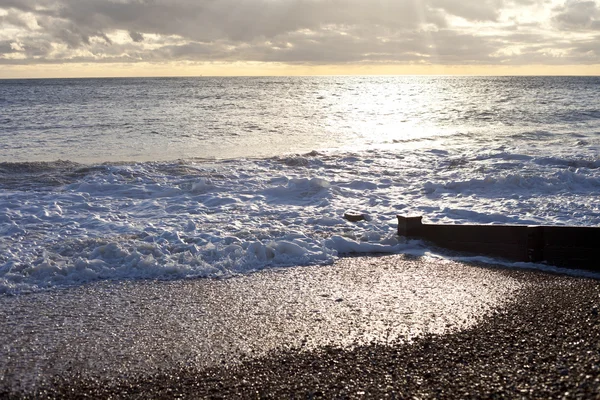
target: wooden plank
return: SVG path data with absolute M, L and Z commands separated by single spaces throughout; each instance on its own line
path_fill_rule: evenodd
M 573 247 L 561 247 L 553 246 L 544 248 L 544 260 L 547 264 L 563 267 L 569 267 L 576 266 L 579 268 L 597 271 L 600 271 L 600 255 L 598 249 L 581 248 Z
M 600 271 L 600 227 L 544 226 L 509 225 L 460 225 L 422 224 L 422 216 L 398 216 L 398 234 L 402 236 L 419 238 L 433 243 L 438 246 L 457 251 L 499 257 L 515 261 L 522 261 L 543 262 L 553 265 L 570 268 L 582 268 Z
M 423 225 L 422 230 L 422 235 L 432 240 L 451 241 L 460 241 L 486 243 L 500 243 L 521 244 L 525 244 L 527 233 L 527 226 L 486 225 Z
M 544 226 L 544 241 L 546 246 L 579 247 L 597 248 L 600 247 L 600 229 L 596 227 L 582 227 L 560 226 Z

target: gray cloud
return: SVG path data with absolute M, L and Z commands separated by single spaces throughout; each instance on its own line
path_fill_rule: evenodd
M 377 0 L 373 1 L 357 0 L 294 0 L 290 1 L 248 0 L 192 1 L 188 0 L 160 1 L 134 1 L 130 2 L 63 0 L 62 6 L 39 13 L 41 18 L 67 22 L 92 31 L 104 31 L 118 29 L 143 33 L 150 33 L 166 35 L 178 35 L 195 41 L 208 41 L 222 39 L 237 41 L 245 41 L 260 37 L 273 37 L 284 33 L 302 29 L 317 29 L 327 24 L 384 26 L 394 29 L 408 29 L 422 23 L 444 24 L 444 17 L 440 11 L 428 9 L 426 5 L 410 0 Z
M 0 41 L 0 53 L 12 53 L 16 51 L 13 46 L 11 41 L 7 40 L 3 40 L 5 41 Z
M 556 13 L 554 21 L 561 29 L 570 30 L 579 30 L 584 29 L 600 30 L 600 9 L 595 1 L 567 1 L 564 6 L 559 7 L 555 9 Z
M 27 29 L 29 28 L 27 22 L 23 19 L 21 14 L 10 9 L 6 16 L 0 16 L 0 26 L 4 25 L 22 28 Z
M 143 42 L 144 39 L 143 34 L 142 34 L 138 32 L 134 32 L 130 31 L 129 34 L 130 38 L 136 43 Z
M 36 2 L 27 0 L 19 1 L 21 0 L 0 0 L 0 9 L 15 9 L 23 11 L 30 11 L 34 10 L 34 5 L 35 7 Z
M 562 50 L 562 62 L 600 62 L 597 45 L 588 37 L 569 43 L 553 32 L 541 29 L 545 22 L 550 22 L 556 29 L 583 34 L 599 30 L 600 9 L 596 1 L 568 1 L 553 9 L 552 20 L 518 24 L 515 18 L 501 21 L 503 10 L 544 5 L 551 0 L 57 0 L 0 0 L 0 10 L 6 11 L 0 17 L 0 63 L 87 62 L 121 62 L 187 60 L 194 61 L 268 61 L 288 63 L 317 64 L 422 62 L 437 64 L 461 64 L 552 63 L 561 62 L 555 50 Z M 452 26 L 452 15 L 475 24 L 471 29 L 466 24 Z M 520 47 L 520 52 L 514 55 L 502 49 Z M 9 28 L 18 35 L 14 38 L 1 33 Z M 17 38 L 19 42 L 18 48 L 10 44 Z

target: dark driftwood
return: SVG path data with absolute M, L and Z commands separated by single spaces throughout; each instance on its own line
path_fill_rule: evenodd
M 494 256 L 515 261 L 532 262 L 542 262 L 552 265 L 570 268 L 579 268 L 600 271 L 600 227 L 544 226 L 510 225 L 458 225 L 422 224 L 422 216 L 408 217 L 398 215 L 398 234 L 402 236 L 424 239 L 438 246 L 457 251 Z

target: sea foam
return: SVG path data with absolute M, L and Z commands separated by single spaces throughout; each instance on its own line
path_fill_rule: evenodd
M 600 169 L 587 167 L 583 157 L 579 167 L 573 166 L 573 158 L 543 162 L 537 156 L 526 157 L 504 150 L 484 157 L 458 153 L 451 149 L 442 152 L 425 150 L 402 153 L 386 150 L 345 153 L 311 153 L 287 158 L 303 162 L 281 162 L 283 158 L 225 160 L 220 162 L 126 163 L 95 166 L 49 164 L 44 167 L 15 166 L 2 172 L 7 189 L 0 193 L 0 293 L 13 293 L 80 284 L 100 279 L 175 279 L 195 277 L 221 277 L 275 267 L 330 263 L 341 255 L 353 253 L 380 253 L 427 252 L 419 241 L 407 242 L 396 235 L 396 214 L 421 214 L 431 222 L 508 223 L 582 225 L 599 225 L 600 211 L 597 196 L 600 189 Z M 63 185 L 15 184 L 16 177 L 25 173 L 35 181 L 37 174 L 65 176 L 65 167 L 70 171 Z M 344 212 L 353 210 L 366 216 L 364 221 L 351 222 L 344 219 Z M 517 166 L 507 169 L 506 163 L 516 161 Z M 445 167 L 428 169 L 427 164 Z M 465 159 L 461 164 L 452 159 Z

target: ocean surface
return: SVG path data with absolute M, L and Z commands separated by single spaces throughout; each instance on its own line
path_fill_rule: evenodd
M 422 214 L 428 222 L 550 224 L 592 226 L 600 225 L 600 77 L 381 77 L 201 78 L 9 80 L 0 81 L 0 294 L 13 294 L 80 285 L 99 280 L 164 279 L 229 276 L 268 268 L 329 263 L 346 254 L 377 252 L 428 252 L 422 243 L 396 237 L 396 214 Z M 367 221 L 352 223 L 342 217 L 348 209 L 366 214 Z

